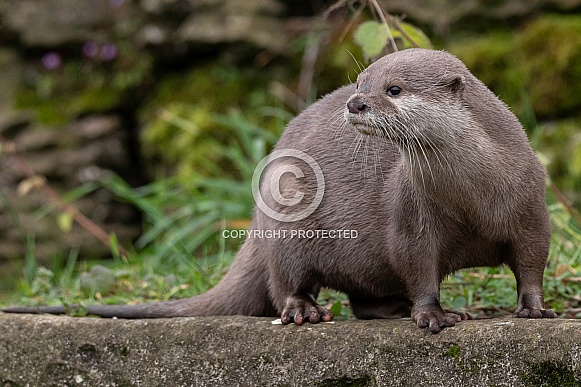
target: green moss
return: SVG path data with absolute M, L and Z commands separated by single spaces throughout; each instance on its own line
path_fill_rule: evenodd
M 472 38 L 455 43 L 449 50 L 459 56 L 471 71 L 506 102 L 521 118 L 530 113 L 526 110 L 531 108 L 537 117 L 556 117 L 566 115 L 576 111 L 581 107 L 581 94 L 578 88 L 571 85 L 581 85 L 581 16 L 555 15 L 547 15 L 539 18 L 515 34 L 497 33 L 481 38 Z
M 464 372 L 469 374 L 473 376 L 478 374 L 483 367 L 484 362 L 479 359 L 469 359 L 468 361 L 460 360 L 460 369 Z
M 581 106 L 581 94 L 578 88 L 570 86 L 580 84 L 581 80 L 581 16 L 565 16 L 549 15 L 539 19 L 524 30 L 517 38 L 515 42 L 523 60 L 518 64 L 526 83 L 526 87 L 531 96 L 535 112 L 541 116 L 555 116 L 561 113 L 573 111 Z
M 544 363 L 531 365 L 529 372 L 521 376 L 521 380 L 528 386 L 537 387 L 535 386 L 556 387 L 577 387 L 581 386 L 581 382 L 575 379 L 575 375 L 571 368 L 566 366 L 563 364 L 558 364 L 551 362 L 542 362 Z
M 260 358 L 263 363 L 266 364 L 272 364 L 273 362 L 271 358 L 267 355 L 262 355 Z
M 479 79 L 498 95 L 502 99 L 514 108 L 514 106 L 518 101 L 518 88 L 515 88 L 514 82 L 512 57 L 514 48 L 511 35 L 505 32 L 496 32 L 484 37 L 473 38 L 455 43 L 449 48 L 451 52 L 458 56 L 475 75 Z
M 374 380 L 370 375 L 361 375 L 361 376 L 354 378 L 343 377 L 331 379 L 326 379 L 315 384 L 315 386 L 322 387 L 365 387 L 377 385 Z
M 459 347 L 458 346 L 454 344 L 455 345 L 451 345 L 448 350 L 443 352 L 441 356 L 444 357 L 452 357 L 456 359 L 459 357 L 460 353 Z

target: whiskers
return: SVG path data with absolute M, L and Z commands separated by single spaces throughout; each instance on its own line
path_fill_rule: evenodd
M 357 66 L 358 67 L 358 71 L 356 71 L 357 75 L 358 75 L 365 70 L 366 66 L 358 60 L 356 58 L 348 49 L 347 51 Z M 349 80 L 352 84 L 353 83 L 350 79 L 349 74 L 348 75 Z
M 374 176 L 380 176 L 385 183 L 385 178 L 382 165 L 382 152 L 383 150 L 381 144 L 382 139 L 378 136 L 365 134 L 357 132 L 348 150 L 350 154 L 352 170 L 357 170 L 358 176 L 366 180 Z M 374 174 L 371 177 L 370 173 Z
M 346 130 L 349 125 L 345 117 L 344 109 L 338 109 L 332 113 L 330 117 L 327 121 L 327 125 L 332 129 L 333 135 L 334 140 L 339 140 L 343 139 Z
M 386 116 L 382 115 L 375 115 L 372 120 L 368 120 L 369 131 L 375 135 L 368 136 L 369 141 L 373 144 L 372 150 L 374 154 L 374 169 L 376 176 L 378 167 L 382 168 L 381 151 L 385 151 L 386 147 L 392 148 L 397 147 L 402 155 L 409 170 L 410 176 L 418 181 L 425 190 L 429 185 L 435 186 L 453 178 L 457 173 L 452 166 L 459 164 L 453 160 L 459 159 L 461 154 L 466 153 L 465 147 L 461 145 L 448 133 L 440 133 L 436 128 L 445 128 L 446 123 L 435 122 L 427 127 L 421 127 L 417 125 L 417 118 L 415 122 L 408 112 L 400 110 L 397 115 Z M 355 152 L 354 157 L 359 156 Z M 368 157 L 364 152 L 363 156 Z
M 361 125 L 369 129 L 370 134 L 365 134 L 359 131 L 354 124 L 350 123 L 347 118 L 349 113 L 346 113 L 345 109 L 338 109 L 332 113 L 327 122 L 333 134 L 333 139 L 344 142 L 351 138 L 350 145 L 346 147 L 345 156 L 351 158 L 351 165 L 353 170 L 357 170 L 357 175 L 365 179 L 371 178 L 370 171 L 376 176 L 381 176 L 383 181 L 385 181 L 384 171 L 382 165 L 382 152 L 385 152 L 381 125 L 379 125 L 371 119 L 364 117 L 357 118 Z
M 442 181 L 452 177 L 456 174 L 452 165 L 459 164 L 452 161 L 454 154 L 462 154 L 463 147 L 456 142 L 452 134 L 438 132 L 437 128 L 447 127 L 445 122 L 438 122 L 428 123 L 426 127 L 420 127 L 411 115 L 415 113 L 401 108 L 395 115 L 372 114 L 372 116 L 358 115 L 352 122 L 348 121 L 349 114 L 343 109 L 339 109 L 331 115 L 328 122 L 332 130 L 334 140 L 346 141 L 350 140 L 349 146 L 345 148 L 345 156 L 350 158 L 353 171 L 361 178 L 381 177 L 382 181 L 386 182 L 385 163 L 386 157 L 393 157 L 396 147 L 402 156 L 411 176 L 425 189 L 438 184 Z

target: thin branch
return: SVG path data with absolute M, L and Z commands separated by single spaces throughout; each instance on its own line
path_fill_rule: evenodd
M 348 22 L 339 37 L 339 41 L 342 42 L 347 34 L 351 29 L 355 23 L 359 18 L 364 9 L 364 6 L 360 6 L 355 12 L 352 16 L 350 21 Z
M 421 47 L 405 32 L 405 30 L 401 27 L 399 18 L 393 16 L 386 11 L 381 8 L 375 0 L 370 0 L 373 1 L 376 9 L 380 14 L 381 20 L 389 20 L 394 29 L 396 29 L 402 36 L 405 39 L 409 42 L 411 46 L 417 48 Z M 391 37 L 391 31 L 390 34 Z
M 101 227 L 88 218 L 72 205 L 63 201 L 59 195 L 47 182 L 45 177 L 36 173 L 29 165 L 16 151 L 14 144 L 7 140 L 0 133 L 0 143 L 2 146 L 2 153 L 7 154 L 17 168 L 29 179 L 35 181 L 35 187 L 38 187 L 46 196 L 49 202 L 50 202 L 62 211 L 70 214 L 77 223 L 103 243 L 110 248 L 112 248 L 109 236 Z M 128 253 L 126 249 L 119 245 L 118 248 L 120 255 L 127 257 Z
M 394 39 L 383 11 L 379 4 L 378 4 L 377 0 L 370 0 L 371 2 L 386 28 L 387 34 L 388 32 L 388 36 L 393 52 L 398 51 L 398 49 Z
M 322 15 L 322 18 L 325 19 L 329 17 L 332 12 L 349 4 L 351 0 L 339 0 L 328 8 L 325 11 Z
M 418 48 L 420 47 L 405 31 L 401 26 L 400 23 L 400 19 L 397 17 L 391 15 L 386 11 L 384 11 L 387 18 L 392 22 L 393 28 L 395 28 L 402 36 L 405 39 L 409 42 L 412 47 Z
M 308 102 L 315 74 L 315 69 L 320 50 L 321 42 L 321 38 L 318 36 L 312 35 L 303 54 L 302 63 L 298 84 L 296 89 L 299 97 Z

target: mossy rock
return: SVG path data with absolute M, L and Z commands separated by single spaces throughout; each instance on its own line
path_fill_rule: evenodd
M 516 48 L 522 60 L 518 65 L 526 82 L 526 87 L 531 96 L 534 110 L 540 116 L 558 116 L 577 111 L 581 106 L 581 91 L 579 87 L 581 83 L 581 16 L 564 16 L 550 15 L 539 19 L 524 30 L 516 39 Z
M 521 118 L 532 113 L 538 118 L 542 119 L 567 116 L 581 109 L 581 93 L 577 85 L 581 85 L 581 15 L 548 15 L 539 18 L 526 26 L 515 34 L 501 32 L 481 38 L 470 38 L 453 44 L 449 49 L 467 64 L 472 72 L 504 100 Z
M 46 69 L 38 64 L 31 66 L 25 78 L 27 82 L 15 97 L 15 104 L 17 108 L 30 110 L 34 112 L 37 120 L 41 123 L 48 125 L 64 124 L 83 114 L 104 112 L 116 109 L 128 102 L 133 103 L 130 93 L 142 85 L 148 77 L 153 65 L 153 60 L 151 56 L 145 53 L 139 53 L 131 47 L 120 44 L 123 53 L 111 63 L 91 61 L 74 56 L 64 58 L 62 66 L 54 69 Z

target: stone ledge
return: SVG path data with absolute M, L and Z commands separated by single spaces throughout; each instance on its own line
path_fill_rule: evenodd
M 37 315 L 13 315 L 0 313 L 0 386 L 310 386 L 444 386 L 457 385 L 480 386 L 581 386 L 581 320 L 542 320 L 500 319 L 468 321 L 434 335 L 417 328 L 408 320 L 340 321 L 318 325 L 290 326 L 272 325 L 271 319 L 244 317 L 211 317 L 144 320 L 116 320 Z

